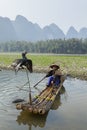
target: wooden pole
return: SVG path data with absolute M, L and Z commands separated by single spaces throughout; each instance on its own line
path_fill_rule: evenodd
M 30 106 L 32 104 L 31 91 L 30 82 L 28 72 L 26 68 L 27 77 L 29 86 L 29 100 Z
M 42 81 L 46 78 L 46 76 L 44 77 L 33 86 L 34 87 L 35 87 Z

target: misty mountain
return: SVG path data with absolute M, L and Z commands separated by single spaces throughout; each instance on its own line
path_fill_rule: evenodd
M 18 40 L 22 41 L 20 40 L 30 41 L 34 41 L 41 40 L 43 36 L 42 34 L 42 30 L 39 26 L 38 24 L 34 24 L 26 19 L 25 17 L 18 15 L 15 20 L 14 22 L 13 20 L 13 25 L 15 30 L 18 37 Z
M 87 38 L 87 28 L 82 28 L 81 30 L 80 28 L 79 34 L 79 38 L 83 38 L 83 39 Z
M 55 24 L 50 24 L 49 26 L 45 26 L 43 29 L 43 30 L 46 40 L 49 39 L 64 39 L 65 37 L 65 36 L 62 30 Z
M 82 28 L 78 33 L 74 27 L 70 27 L 66 35 L 64 33 L 57 25 L 53 23 L 49 25 L 44 27 L 45 28 L 41 28 L 36 22 L 35 24 L 29 21 L 24 17 L 20 15 L 18 15 L 14 21 L 13 21 L 8 18 L 0 17 L 0 42 L 12 41 L 16 40 L 14 41 L 33 41 L 33 42 L 42 40 L 55 39 L 62 39 L 67 38 L 65 39 L 76 38 L 87 38 L 87 28 Z
M 74 27 L 72 26 L 71 26 L 68 31 L 66 35 L 66 39 L 77 38 L 78 38 L 78 33 Z
M 15 40 L 17 39 L 17 36 L 14 28 L 12 23 L 9 18 L 6 18 L 0 17 L 0 41 L 4 41 Z

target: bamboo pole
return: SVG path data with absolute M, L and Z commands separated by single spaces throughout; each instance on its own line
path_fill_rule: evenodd
M 29 100 L 30 106 L 32 104 L 31 91 L 30 82 L 28 72 L 26 68 L 27 77 L 29 86 Z

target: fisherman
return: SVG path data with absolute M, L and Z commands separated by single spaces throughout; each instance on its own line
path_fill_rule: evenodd
M 62 75 L 62 73 L 59 66 L 54 64 L 50 66 L 51 70 L 50 73 L 51 71 L 51 76 L 49 76 L 48 83 L 47 82 L 47 87 L 49 87 L 53 85 L 57 87 L 60 83 L 60 79 Z

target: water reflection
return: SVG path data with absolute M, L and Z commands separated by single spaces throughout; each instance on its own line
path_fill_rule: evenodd
M 43 116 L 31 115 L 27 112 L 24 111 L 20 112 L 15 108 L 15 104 L 12 104 L 12 101 L 19 98 L 24 98 L 22 99 L 29 100 L 27 99 L 28 95 L 28 92 L 26 91 L 19 91 L 19 89 L 15 86 L 20 86 L 27 82 L 26 75 L 26 73 L 20 71 L 16 76 L 13 71 L 9 71 L 3 70 L 4 71 L 0 71 L 0 130 L 45 130 L 70 130 L 86 130 L 87 128 L 87 81 L 71 78 L 68 77 L 65 81 L 64 84 L 66 91 L 64 89 L 61 96 L 61 94 L 57 96 L 55 101 L 51 109 L 47 114 Z M 30 75 L 31 87 L 45 75 L 46 74 L 34 73 Z M 41 90 L 43 90 L 45 86 L 47 80 L 45 80 L 39 84 L 38 87 Z M 37 96 L 38 92 L 34 89 L 32 88 L 32 97 L 36 94 Z M 29 86 L 27 85 L 22 89 L 28 89 Z
M 19 116 L 18 116 L 16 121 L 17 121 L 19 125 L 24 124 L 24 125 L 33 126 L 37 127 L 38 126 L 42 128 L 45 126 L 46 121 L 48 113 L 47 112 L 44 116 L 40 115 L 36 115 L 32 114 L 27 111 L 21 111 Z
M 32 114 L 27 111 L 22 111 L 21 110 L 20 115 L 17 116 L 17 120 L 16 120 L 20 126 L 21 124 L 25 125 L 28 125 L 29 126 L 29 130 L 32 130 L 32 126 L 37 127 L 38 126 L 42 128 L 45 127 L 47 117 L 49 113 L 49 112 L 44 115 L 38 115 Z M 60 92 L 60 94 L 58 94 L 51 108 L 53 110 L 57 110 L 62 103 L 61 102 L 61 94 L 64 94 L 66 92 L 64 86 L 63 86 Z
M 62 105 L 61 100 L 61 96 L 63 93 L 64 95 L 66 91 L 64 86 L 63 85 L 60 91 L 60 94 L 57 95 L 55 100 L 51 108 L 53 110 L 57 110 L 59 107 L 60 106 Z

